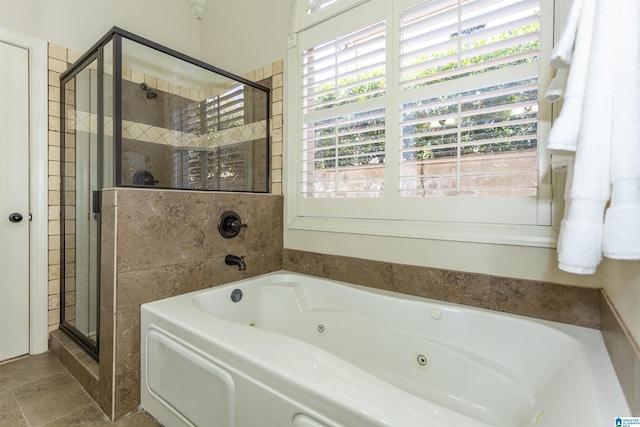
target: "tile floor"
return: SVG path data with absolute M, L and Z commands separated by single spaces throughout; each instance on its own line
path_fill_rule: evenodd
M 146 413 L 134 413 L 122 418 L 116 422 L 111 422 L 75 379 L 51 352 L 42 354 L 0 364 L 0 427 L 70 427 L 74 426 L 99 427 L 117 426 L 124 427 L 155 427 L 160 425 Z

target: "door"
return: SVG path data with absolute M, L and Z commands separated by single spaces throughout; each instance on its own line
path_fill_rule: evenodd
M 29 54 L 28 50 L 5 43 L 0 41 L 0 361 L 29 353 Z

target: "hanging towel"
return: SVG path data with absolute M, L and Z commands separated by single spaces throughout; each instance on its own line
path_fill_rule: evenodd
M 611 173 L 612 191 L 610 205 L 605 218 L 603 240 L 603 250 L 606 257 L 617 259 L 640 259 L 640 84 L 638 80 L 640 76 L 640 7 L 637 0 L 620 0 L 619 14 L 616 26 L 618 35 L 615 66 L 616 70 L 616 79 L 614 85 L 614 120 L 612 128 L 611 159 Z
M 552 52 L 550 60 L 550 64 L 552 68 L 567 68 L 571 64 L 574 48 L 577 30 L 579 24 L 583 0 L 573 0 L 570 11 L 565 22 L 560 36 Z
M 564 98 L 564 95 L 567 83 L 569 68 L 561 68 L 557 70 L 556 76 L 552 80 L 550 84 L 545 93 L 544 98 L 547 102 L 553 103 L 557 102 Z
M 594 22 L 590 56 L 587 61 L 587 71 L 577 68 L 580 57 L 577 48 L 573 60 L 569 81 L 576 70 L 586 74 L 581 119 L 572 125 L 578 135 L 574 163 L 572 180 L 569 191 L 569 200 L 565 218 L 561 225 L 558 247 L 560 268 L 566 271 L 583 274 L 592 274 L 601 260 L 604 210 L 610 196 L 610 156 L 613 114 L 615 55 L 616 31 L 612 30 L 616 25 L 618 1 L 598 0 L 595 5 L 595 15 L 598 19 Z M 586 0 L 582 8 L 583 12 L 589 9 L 593 2 Z M 583 21 L 579 21 L 578 37 L 582 36 Z M 566 101 L 563 110 L 568 107 Z
M 582 120 L 582 110 L 585 103 L 584 96 L 587 91 L 587 72 L 592 51 L 593 34 L 596 29 L 594 24 L 595 12 L 595 0 L 582 0 L 582 5 L 579 9 L 579 22 L 576 33 L 575 46 L 571 60 L 571 67 L 568 73 L 566 89 L 564 95 L 564 104 L 561 112 L 555 121 L 548 138 L 547 146 L 551 150 L 567 151 L 571 152 L 575 151 L 580 131 L 580 124 Z M 574 13 L 573 7 L 570 14 Z

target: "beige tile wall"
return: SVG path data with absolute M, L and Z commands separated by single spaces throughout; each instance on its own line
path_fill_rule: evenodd
M 266 84 L 271 90 L 271 107 L 270 124 L 271 146 L 271 194 L 282 194 L 282 180 L 283 130 L 284 125 L 283 114 L 283 61 L 279 60 L 242 76 L 248 80 L 262 84 Z
M 607 296 L 602 290 L 601 315 L 601 329 L 604 341 L 615 370 L 631 411 L 631 416 L 640 417 L 640 348 L 634 340 L 624 324 L 612 303 Z
M 61 304 L 62 299 L 60 295 L 61 278 L 65 270 L 62 264 L 61 205 L 61 160 L 60 113 L 61 109 L 60 100 L 60 75 L 75 61 L 80 57 L 80 53 L 54 44 L 48 43 L 48 103 L 49 107 L 48 134 L 48 240 L 48 318 L 49 332 L 58 328 L 59 324 Z M 68 318 L 72 319 L 73 312 L 70 308 L 74 300 L 71 295 L 64 299 L 67 308 Z M 75 286 L 74 278 L 70 278 L 67 282 L 67 290 L 73 293 Z M 72 263 L 73 250 L 66 253 L 66 261 Z M 66 154 L 66 158 L 74 158 L 73 147 Z M 73 207 L 67 213 L 67 218 L 73 218 Z

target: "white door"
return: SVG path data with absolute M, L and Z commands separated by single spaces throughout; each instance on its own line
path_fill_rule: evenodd
M 0 41 L 0 361 L 29 353 L 29 108 L 29 51 Z

